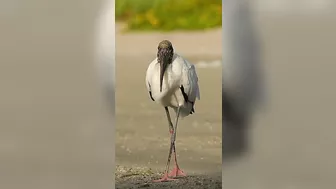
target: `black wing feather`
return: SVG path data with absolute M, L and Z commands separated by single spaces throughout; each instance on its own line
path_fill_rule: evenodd
M 189 101 L 188 97 L 189 96 L 185 93 L 184 88 L 182 84 L 180 88 L 185 101 L 191 103 L 192 104 L 192 108 L 190 114 L 193 114 L 195 112 L 194 109 L 194 102 Z
M 152 95 L 151 90 L 149 90 L 149 95 L 152 101 L 155 101 Z M 151 88 L 150 84 L 148 82 L 149 88 Z

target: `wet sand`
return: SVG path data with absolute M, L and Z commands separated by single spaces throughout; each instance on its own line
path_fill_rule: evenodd
M 148 167 L 135 167 L 129 168 L 117 166 L 116 177 L 116 189 L 134 188 L 144 188 L 157 189 L 155 188 L 164 189 L 169 189 L 167 188 L 174 189 L 193 188 L 200 189 L 211 188 L 218 189 L 222 188 L 222 182 L 220 173 L 214 174 L 206 174 L 208 175 L 200 174 L 189 175 L 186 177 L 177 177 L 178 180 L 167 182 L 157 183 L 153 182 L 153 179 L 157 179 L 162 177 L 162 172 L 157 171 L 152 169 Z

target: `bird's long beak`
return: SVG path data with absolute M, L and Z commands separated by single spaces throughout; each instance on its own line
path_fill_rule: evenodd
M 166 70 L 168 63 L 168 62 L 164 57 L 163 59 L 160 63 L 160 92 L 162 92 L 162 85 L 164 74 Z

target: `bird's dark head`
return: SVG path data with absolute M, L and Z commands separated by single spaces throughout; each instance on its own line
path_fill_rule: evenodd
M 168 65 L 172 63 L 174 52 L 174 50 L 172 44 L 169 40 L 164 40 L 160 42 L 158 46 L 157 58 L 158 62 L 160 65 L 160 93 L 162 90 L 162 83 L 164 74 Z

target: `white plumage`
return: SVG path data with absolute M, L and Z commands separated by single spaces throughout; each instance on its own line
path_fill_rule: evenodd
M 200 100 L 200 93 L 198 83 L 198 78 L 196 73 L 195 66 L 176 53 L 174 53 L 173 60 L 171 64 L 167 68 L 163 79 L 162 88 L 162 92 L 160 92 L 160 65 L 156 57 L 149 65 L 146 74 L 146 84 L 148 91 L 150 91 L 154 100 L 159 103 L 160 103 L 165 107 L 169 107 L 173 108 L 176 112 L 178 107 L 181 107 L 180 112 L 180 116 L 184 117 L 189 115 L 193 109 L 194 101 L 195 103 L 196 98 Z M 188 98 L 188 102 L 186 102 L 183 95 L 180 86 L 183 86 L 185 92 Z

